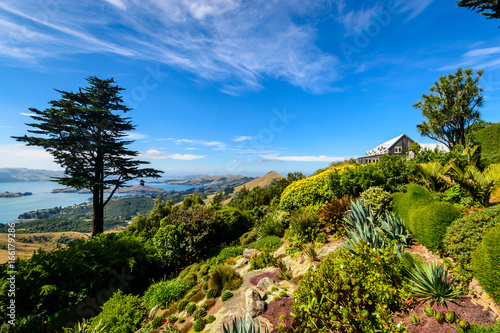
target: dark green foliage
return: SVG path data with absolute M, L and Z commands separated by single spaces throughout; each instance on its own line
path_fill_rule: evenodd
M 153 269 L 158 269 L 157 263 L 154 259 L 150 248 L 132 236 L 121 233 L 105 233 L 91 240 L 79 240 L 72 242 L 65 248 L 58 248 L 50 252 L 39 250 L 29 259 L 16 259 L 15 266 L 18 273 L 16 277 L 16 297 L 24 301 L 16 303 L 16 314 L 19 318 L 31 313 L 36 314 L 50 315 L 82 300 L 88 296 L 94 296 L 102 289 L 131 287 L 132 281 L 137 282 L 144 276 L 151 274 Z M 11 270 L 5 264 L 0 267 L 1 284 L 6 283 L 7 272 Z M 49 293 L 41 293 L 49 285 L 56 285 L 57 289 Z M 0 299 L 1 306 L 6 306 L 8 299 L 3 295 Z M 121 280 L 116 281 L 118 275 Z M 114 281 L 110 288 L 110 281 Z
M 410 229 L 412 233 L 418 241 L 432 251 L 436 251 L 443 248 L 443 239 L 446 233 L 447 227 L 454 221 L 461 217 L 462 215 L 459 209 L 449 203 L 443 202 L 435 202 L 413 210 L 410 214 Z
M 210 299 L 211 298 L 216 297 L 217 292 L 216 289 L 210 288 L 212 289 L 209 289 L 206 295 L 206 299 Z
M 460 273 L 468 279 L 472 278 L 472 271 L 471 262 L 472 254 L 483 239 L 484 235 L 496 226 L 500 224 L 500 205 L 498 205 L 475 212 L 461 218 L 453 222 L 447 229 L 446 235 L 443 240 L 444 248 L 449 255 L 453 257 L 460 267 Z
M 345 213 L 349 208 L 349 204 L 350 204 L 353 198 L 349 196 L 344 196 L 341 198 L 335 198 L 322 208 L 318 215 L 319 221 L 324 225 L 332 229 L 335 233 L 339 234 L 343 234 L 344 226 L 342 220 Z
M 101 322 L 108 327 L 106 332 L 113 333 L 134 333 L 139 328 L 139 324 L 143 321 L 146 315 L 146 310 L 141 305 L 141 299 L 136 296 L 123 294 L 120 290 L 119 292 L 114 293 L 110 300 L 105 303 L 102 307 L 102 312 L 97 316 L 93 318 L 91 326 L 94 327 Z
M 224 265 L 219 265 L 212 274 L 209 281 L 209 287 L 215 290 L 215 294 L 218 295 L 224 290 L 227 289 L 234 290 L 240 287 L 243 282 L 242 278 L 232 267 Z
M 236 246 L 232 246 L 234 247 L 227 247 L 221 250 L 217 256 L 217 262 L 220 263 L 225 263 L 227 259 L 231 258 L 232 257 L 237 257 L 242 255 L 243 251 L 242 247 Z
M 196 293 L 197 295 L 198 290 L 196 289 L 197 288 L 193 289 L 185 295 L 184 299 L 187 300 L 188 300 L 194 296 Z
M 495 333 L 500 332 L 500 321 L 497 321 L 494 325 L 490 326 L 473 324 L 472 325 L 465 321 L 461 320 L 459 323 L 460 328 L 463 329 L 459 332 L 461 333 L 465 332 L 472 333 Z
M 86 188 L 90 189 L 93 195 L 92 237 L 103 232 L 103 210 L 117 189 L 125 186 L 128 181 L 138 178 L 160 177 L 161 171 L 149 168 L 140 168 L 141 165 L 150 163 L 133 158 L 139 153 L 126 148 L 133 142 L 125 139 L 126 133 L 135 129 L 129 118 L 124 118 L 116 112 L 129 112 L 131 110 L 124 105 L 120 92 L 124 89 L 114 85 L 114 79 L 101 80 L 94 76 L 86 78 L 89 86 L 80 90 L 76 93 L 57 90 L 62 96 L 60 100 L 50 101 L 51 107 L 42 111 L 30 107 L 30 111 L 35 114 L 30 117 L 36 122 L 27 125 L 34 128 L 27 131 L 41 136 L 30 136 L 14 137 L 17 141 L 24 142 L 31 146 L 40 146 L 50 153 L 58 164 L 62 166 L 65 171 L 64 177 L 55 178 L 58 183 L 79 189 Z M 104 199 L 103 189 L 113 189 L 108 199 Z
M 230 241 L 241 236 L 241 235 L 249 230 L 251 226 L 251 221 L 239 210 L 235 208 L 230 207 L 226 207 L 216 212 L 221 218 L 225 226 L 225 234 L 218 236 L 220 237 L 222 236 L 226 241 Z
M 206 209 L 191 209 L 189 210 L 180 210 L 171 214 L 162 220 L 162 226 L 155 235 L 153 241 L 160 255 L 167 260 L 173 263 L 187 263 L 195 261 L 224 240 L 219 237 L 220 234 L 225 232 L 224 224 L 219 216 Z
M 204 304 L 200 307 L 199 307 L 194 311 L 193 316 L 194 319 L 202 318 L 206 317 L 207 313 L 207 310 L 205 304 Z
M 458 0 L 456 2 L 458 7 L 464 7 L 470 9 L 468 10 L 476 11 L 487 17 L 489 19 L 496 19 L 500 18 L 500 6 L 497 0 Z
M 213 315 L 211 315 L 206 318 L 206 323 L 211 323 L 215 321 L 216 319 L 217 318 Z
M 173 211 L 172 204 L 174 203 L 171 201 L 167 201 L 164 205 L 163 202 L 162 197 L 158 195 L 154 202 L 154 206 L 147 217 L 147 218 L 141 215 L 136 216 L 133 221 L 127 229 L 135 234 L 141 234 L 149 238 L 154 236 L 154 235 L 160 227 L 161 221 Z
M 282 244 L 283 242 L 281 238 L 276 236 L 268 236 L 260 239 L 254 244 L 253 248 L 259 250 L 260 250 L 265 247 L 270 251 L 274 251 L 278 249 Z
M 171 314 L 168 318 L 170 322 L 175 323 L 178 319 L 176 315 L 175 314 Z
M 189 302 L 187 299 L 184 299 L 180 301 L 177 307 L 177 308 L 179 312 L 183 311 Z
M 147 290 L 144 295 L 144 301 L 145 299 L 147 309 L 149 310 L 158 305 L 163 305 L 167 306 L 171 303 L 180 299 L 181 299 L 185 292 L 191 288 L 189 284 L 181 280 L 169 280 L 165 281 L 161 281 L 157 283 L 151 284 Z
M 342 332 L 378 332 L 399 331 L 391 317 L 394 311 L 399 311 L 409 295 L 406 284 L 401 273 L 402 267 L 391 247 L 376 252 L 362 240 L 358 246 L 356 255 L 352 255 L 350 251 L 343 249 L 328 256 L 317 270 L 309 270 L 302 280 L 298 289 L 295 293 L 296 302 L 292 302 L 292 309 L 296 314 L 292 323 L 295 332 L 308 332 L 336 331 L 343 326 Z
M 234 294 L 230 291 L 228 290 L 224 290 L 226 291 L 223 291 L 221 296 L 221 300 L 224 302 L 230 299 L 233 295 Z
M 480 130 L 474 134 L 474 139 L 475 143 L 481 145 L 481 160 L 485 166 L 495 163 L 500 163 L 500 123 L 497 123 Z
M 480 114 L 479 110 L 483 105 L 484 97 L 482 94 L 483 89 L 479 85 L 479 81 L 483 73 L 482 70 L 477 71 L 476 77 L 473 77 L 473 68 L 465 69 L 459 68 L 456 73 L 442 76 L 439 79 L 430 89 L 429 95 L 422 94 L 422 101 L 417 102 L 414 107 L 421 110 L 423 117 L 427 119 L 417 126 L 419 133 L 444 144 L 451 150 L 458 145 L 465 146 L 467 134 L 471 132 L 472 125 L 480 120 Z
M 309 242 L 314 240 L 316 236 L 319 232 L 321 228 L 321 223 L 320 223 L 317 215 L 311 212 L 307 212 L 305 213 L 297 213 L 290 216 L 290 225 L 291 235 L 295 236 L 298 239 L 305 243 Z
M 189 302 L 186 306 L 184 310 L 185 310 L 185 312 L 189 315 L 193 314 L 197 307 L 195 302 Z
M 484 237 L 480 245 L 477 247 L 472 256 L 472 267 L 474 275 L 486 291 L 498 302 L 500 302 L 500 225 L 498 225 L 488 232 Z
M 189 299 L 190 302 L 193 302 L 197 303 L 205 298 L 204 292 L 200 290 L 201 291 L 197 291 L 193 296 L 192 295 Z

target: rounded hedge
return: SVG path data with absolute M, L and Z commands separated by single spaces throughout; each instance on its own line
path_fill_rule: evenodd
M 424 187 L 416 184 L 411 184 L 407 186 L 407 192 L 403 194 L 397 193 L 393 195 L 393 207 L 394 211 L 398 214 L 409 229 L 413 231 L 412 224 L 410 220 L 410 213 L 417 208 L 424 206 L 431 203 L 435 201 L 431 193 L 427 191 Z
M 460 267 L 461 273 L 468 278 L 472 278 L 472 268 L 471 266 L 472 254 L 482 241 L 485 235 L 496 226 L 500 225 L 500 205 L 498 205 L 475 212 L 461 218 L 453 222 L 447 229 L 446 235 L 443 240 L 444 248 L 449 255 L 454 258 Z
M 449 203 L 437 201 L 423 206 L 410 212 L 410 229 L 416 240 L 429 249 L 433 251 L 436 251 L 443 248 L 443 239 L 446 233 L 448 227 L 454 221 L 461 217 L 462 215 L 459 209 Z
M 472 256 L 472 268 L 474 272 L 474 275 L 486 291 L 498 302 L 500 302 L 500 224 L 486 234 L 481 243 L 474 252 Z

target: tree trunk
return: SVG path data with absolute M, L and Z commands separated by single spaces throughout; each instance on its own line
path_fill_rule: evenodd
M 93 199 L 93 210 L 92 227 L 92 231 L 91 236 L 92 238 L 97 235 L 101 233 L 103 233 L 103 209 L 102 200 L 101 195 L 102 197 L 102 192 L 98 187 L 94 188 Z

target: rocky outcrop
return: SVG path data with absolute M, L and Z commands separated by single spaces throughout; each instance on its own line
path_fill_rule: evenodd
M 268 277 L 264 277 L 266 278 L 262 278 L 257 284 L 257 287 L 264 292 L 270 288 L 268 287 L 274 286 L 272 285 L 276 286 L 277 284 L 275 281 Z
M 265 304 L 260 295 L 258 291 L 252 288 L 249 288 L 245 293 L 246 311 L 253 319 L 263 313 L 265 308 Z
M 242 257 L 249 259 L 251 258 L 253 254 L 258 253 L 258 251 L 254 249 L 245 249 L 243 252 Z

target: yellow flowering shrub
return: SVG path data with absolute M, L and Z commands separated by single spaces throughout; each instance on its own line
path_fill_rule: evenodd
M 340 166 L 334 166 L 319 174 L 300 180 L 294 182 L 287 187 L 282 193 L 280 203 L 280 209 L 288 211 L 291 211 L 303 209 L 309 206 L 312 206 L 318 211 L 331 200 L 333 199 L 334 195 L 331 189 L 330 182 L 330 176 L 337 172 L 341 174 L 341 173 L 348 168 L 355 168 L 358 166 L 352 165 L 344 165 Z

